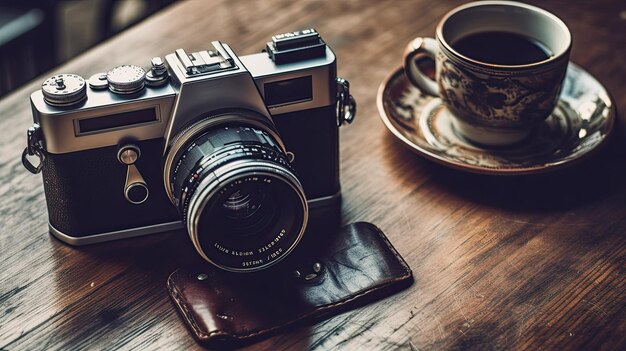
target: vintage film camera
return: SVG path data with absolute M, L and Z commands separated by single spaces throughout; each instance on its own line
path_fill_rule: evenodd
M 263 53 L 238 57 L 227 44 L 215 41 L 211 50 L 188 53 L 180 49 L 162 59 L 154 57 L 150 71 L 134 65 L 123 65 L 85 79 L 75 74 L 61 74 L 51 77 L 31 96 L 34 124 L 27 132 L 28 142 L 22 158 L 24 164 L 33 174 L 42 171 L 49 216 L 50 233 L 66 243 L 80 245 L 186 228 L 195 248 L 204 259 L 225 270 L 236 272 L 256 271 L 271 266 L 288 255 L 302 238 L 311 211 L 333 205 L 340 199 L 338 129 L 341 124 L 352 121 L 357 108 L 346 81 L 336 76 L 336 57 L 314 29 L 273 36 Z M 35 167 L 31 155 L 41 159 Z

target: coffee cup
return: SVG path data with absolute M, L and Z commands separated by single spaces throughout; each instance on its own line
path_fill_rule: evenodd
M 455 130 L 468 140 L 485 146 L 503 146 L 522 142 L 554 109 L 557 103 L 569 60 L 571 44 L 571 35 L 565 23 L 553 14 L 537 7 L 512 1 L 478 1 L 459 6 L 447 13 L 437 25 L 435 39 L 418 37 L 408 44 L 404 56 L 404 69 L 408 80 L 425 94 L 439 97 L 452 115 L 452 123 Z M 435 59 L 436 80 L 432 80 L 420 70 L 418 63 L 423 58 Z

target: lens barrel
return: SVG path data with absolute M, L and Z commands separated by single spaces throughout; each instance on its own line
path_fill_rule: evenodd
M 195 248 L 204 259 L 225 270 L 237 272 L 248 272 L 264 269 L 276 263 L 288 255 L 301 240 L 308 218 L 308 209 L 304 191 L 271 128 L 247 125 L 239 119 L 233 119 L 207 129 L 188 128 L 175 138 L 177 147 L 170 150 L 166 162 L 172 162 L 165 167 L 168 193 L 181 214 Z

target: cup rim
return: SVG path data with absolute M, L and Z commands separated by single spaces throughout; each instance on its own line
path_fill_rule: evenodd
M 456 56 L 464 60 L 480 66 L 491 68 L 508 69 L 523 69 L 539 67 L 561 59 L 564 56 L 570 51 L 572 43 L 572 38 L 570 30 L 562 20 L 551 12 L 535 6 L 515 1 L 489 0 L 485 1 L 477 1 L 468 3 L 454 8 L 446 13 L 439 22 L 436 29 L 436 38 L 445 48 Z M 515 65 L 507 65 L 490 63 L 473 59 L 460 53 L 451 46 L 446 40 L 443 35 L 443 25 L 449 18 L 460 11 L 475 7 L 487 6 L 485 5 L 496 5 L 511 6 L 528 9 L 539 13 L 549 18 L 562 28 L 567 37 L 568 43 L 566 49 L 559 54 L 544 60 L 527 64 Z

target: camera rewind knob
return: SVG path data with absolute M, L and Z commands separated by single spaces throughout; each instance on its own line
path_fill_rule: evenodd
M 144 88 L 146 72 L 143 68 L 133 65 L 123 65 L 111 69 L 107 74 L 107 78 L 109 89 L 113 92 L 119 94 L 130 94 L 138 92 Z
M 140 149 L 134 145 L 125 145 L 119 148 L 117 156 L 119 162 L 123 164 L 127 165 L 127 172 L 126 181 L 124 187 L 124 195 L 127 200 L 128 201 L 133 204 L 140 204 L 146 201 L 149 195 L 149 191 L 146 183 L 135 164 L 135 162 L 140 158 Z
M 87 98 L 85 81 L 82 77 L 75 74 L 60 74 L 47 79 L 42 85 L 42 92 L 46 103 L 53 106 L 69 106 L 83 101 Z

